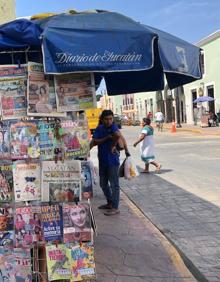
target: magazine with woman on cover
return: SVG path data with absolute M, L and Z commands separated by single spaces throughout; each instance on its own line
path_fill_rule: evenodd
M 27 92 L 28 110 L 27 114 L 31 116 L 65 116 L 65 113 L 58 113 L 57 109 L 55 89 L 53 76 L 49 76 L 44 74 L 43 64 L 32 62 L 28 62 L 28 85 Z
M 14 223 L 13 210 L 11 206 L 6 206 L 5 204 L 5 206 L 0 208 L 0 247 L 9 246 L 13 246 L 14 238 Z
M 91 224 L 90 207 L 88 203 L 86 202 L 82 202 L 78 204 L 70 203 L 64 203 L 63 206 L 63 214 L 64 228 L 63 233 L 64 239 L 64 243 L 77 242 L 87 241 L 91 241 Z
M 11 159 L 16 159 L 39 158 L 40 155 L 39 138 L 38 130 L 37 126 L 37 122 L 33 121 L 24 122 L 22 121 L 11 124 L 10 129 L 10 139 Z
M 4 159 L 3 160 L 7 159 L 11 159 L 10 150 L 10 123 L 7 121 L 4 121 L 0 122 L 0 159 Z
M 0 65 L 0 88 L 1 110 L 3 120 L 6 119 L 14 119 L 23 117 L 27 115 L 27 103 L 26 99 L 27 81 L 27 67 L 24 65 L 19 66 L 17 65 Z
M 80 161 L 74 160 L 67 160 L 64 162 L 60 161 L 56 163 L 53 161 L 42 161 L 42 174 L 41 178 L 42 184 L 41 182 L 42 192 L 42 202 L 68 202 L 79 201 L 81 198 L 81 172 Z
M 91 73 L 78 73 L 76 74 L 69 74 L 59 75 L 55 76 L 55 87 L 57 102 L 58 111 L 63 112 L 77 111 L 95 107 L 96 102 L 95 91 L 94 78 Z
M 41 198 L 41 183 L 40 179 L 41 173 L 40 168 L 40 164 L 41 163 L 32 161 L 33 162 L 20 161 L 16 161 L 13 165 L 13 172 L 14 190 L 14 194 L 15 202 L 30 201 L 39 201 Z

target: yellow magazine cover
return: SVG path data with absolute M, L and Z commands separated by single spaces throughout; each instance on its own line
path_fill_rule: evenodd
M 65 280 L 70 280 L 71 276 L 70 260 L 68 254 L 68 250 L 65 245 L 61 244 L 57 244 L 59 245 L 52 245 L 46 246 L 47 269 L 48 271 L 48 281 Z
M 81 281 L 91 279 L 96 279 L 95 272 L 94 249 L 94 246 L 90 243 L 82 243 L 71 247 L 70 252 L 71 268 L 72 272 L 72 276 L 70 280 L 70 282 Z

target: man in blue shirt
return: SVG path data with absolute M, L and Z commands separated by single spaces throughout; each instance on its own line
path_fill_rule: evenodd
M 115 215 L 119 213 L 120 188 L 119 185 L 119 168 L 120 162 L 119 157 L 119 153 L 117 149 L 117 144 L 120 137 L 120 132 L 117 126 L 113 122 L 114 116 L 112 110 L 104 110 L 101 115 L 101 123 L 96 129 L 93 135 L 93 146 L 98 145 L 99 174 L 100 178 L 100 185 L 107 200 L 107 204 L 99 207 L 99 209 L 106 210 L 105 215 Z

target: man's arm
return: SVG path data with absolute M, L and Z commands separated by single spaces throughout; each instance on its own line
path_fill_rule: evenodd
M 110 135 L 107 136 L 102 138 L 93 138 L 92 140 L 92 144 L 93 146 L 100 145 L 104 143 L 110 139 L 114 138 Z

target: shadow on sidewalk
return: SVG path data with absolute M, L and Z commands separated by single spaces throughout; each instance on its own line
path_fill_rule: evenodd
M 191 262 L 191 267 L 195 267 L 194 272 L 198 270 L 208 279 L 202 278 L 198 281 L 220 281 L 220 268 L 219 264 L 220 244 L 220 208 L 209 202 L 204 200 L 193 194 L 163 179 L 159 175 L 152 173 L 147 174 L 142 174 L 136 179 L 129 181 L 121 179 L 121 187 L 128 197 L 134 202 L 159 230 L 183 252 L 187 258 L 188 262 Z M 165 170 L 166 173 L 172 170 Z

